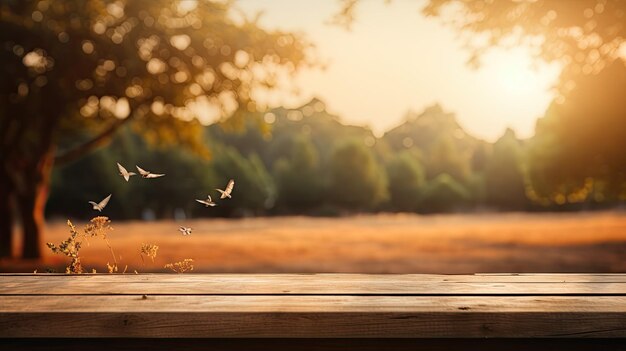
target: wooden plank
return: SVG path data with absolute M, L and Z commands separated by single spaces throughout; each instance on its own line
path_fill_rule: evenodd
M 435 275 L 410 274 L 406 275 L 328 274 L 223 274 L 183 275 L 171 274 L 109 275 L 105 274 L 87 275 L 54 275 L 39 274 L 35 275 L 0 275 L 0 295 L 33 294 L 37 295 L 104 294 L 243 294 L 251 295 L 264 294 L 315 294 L 406 295 L 610 295 L 626 295 L 626 275 L 563 275 L 525 276 Z
M 419 339 L 403 338 L 399 339 L 379 338 L 356 339 L 318 338 L 281 339 L 277 338 L 185 338 L 167 339 L 129 338 L 33 338 L 29 339 L 0 339 L 0 350 L 61 351 L 73 350 L 106 351 L 133 351 L 137 350 L 164 351 L 178 350 L 193 351 L 219 350 L 224 351 L 276 351 L 280 350 L 295 351 L 344 351 L 348 350 L 371 351 L 447 351 L 452 350 L 475 351 L 543 351 L 596 351 L 600 350 L 625 351 L 626 347 L 624 340 L 617 339 L 543 338 L 538 339 L 518 338 L 483 338 L 479 339 L 459 338 L 445 338 Z
M 626 337 L 626 297 L 423 297 L 389 296 L 149 296 L 145 299 L 138 296 L 84 296 L 76 299 L 63 296 L 0 296 L 0 337 L 262 337 L 544 337 Z
M 138 275 L 146 279 L 155 278 L 167 280 L 192 279 L 206 279 L 207 277 L 225 279 L 239 279 L 243 277 L 255 277 L 259 279 L 277 280 L 290 279 L 318 279 L 341 280 L 386 279 L 394 279 L 400 277 L 425 281 L 477 282 L 598 282 L 619 282 L 626 283 L 626 274 L 620 273 L 512 273 L 486 273 L 464 274 L 380 274 L 358 273 L 252 273 L 237 274 L 227 273 L 206 274 L 186 273 L 182 275 L 167 273 L 142 273 L 138 274 L 128 273 L 103 274 L 105 273 L 92 274 L 88 273 L 80 275 L 59 273 L 0 273 L 0 280 L 6 277 L 76 277 L 85 276 L 104 281 L 116 281 L 125 277 L 130 278 Z
M 86 295 L 79 298 L 63 296 L 0 296 L 0 313 L 15 312 L 23 313 L 42 312 L 56 313 L 61 312 L 177 312 L 340 312 L 377 312 L 381 311 L 394 312 L 456 312 L 460 311 L 512 313 L 523 312 L 591 312 L 602 313 L 611 312 L 626 313 L 626 297 L 576 296 L 485 296 L 371 296 L 349 295 L 336 296 L 322 295 L 287 296 L 275 295 L 235 295 L 231 296 L 213 295 L 148 295 L 144 296 L 122 295 Z

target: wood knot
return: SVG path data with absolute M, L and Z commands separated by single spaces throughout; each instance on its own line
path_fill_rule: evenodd
M 145 300 L 149 297 L 145 294 L 143 296 L 142 294 L 142 299 Z

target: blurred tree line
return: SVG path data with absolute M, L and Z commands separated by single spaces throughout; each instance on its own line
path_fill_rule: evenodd
M 285 214 L 334 215 L 357 212 L 394 211 L 425 213 L 486 210 L 526 211 L 604 207 L 623 201 L 611 186 L 597 187 L 573 198 L 561 185 L 551 186 L 553 168 L 563 168 L 560 164 L 546 164 L 545 157 L 551 153 L 576 151 L 570 158 L 581 157 L 574 145 L 563 145 L 566 149 L 549 144 L 541 130 L 555 115 L 554 106 L 539 123 L 537 137 L 520 141 L 509 128 L 494 144 L 483 141 L 466 134 L 453 115 L 435 104 L 420 113 L 408 112 L 402 124 L 377 139 L 368 128 L 343 125 L 337 116 L 328 113 L 322 100 L 315 99 L 297 109 L 277 108 L 246 119 L 245 127 L 234 131 L 217 124 L 204 127 L 204 139 L 213 155 L 208 160 L 186 149 L 168 146 L 160 148 L 147 142 L 128 127 L 115 137 L 110 145 L 81 160 L 54 170 L 47 212 L 52 216 L 88 217 L 93 213 L 86 202 L 114 193 L 106 212 L 115 218 L 179 218 L 213 216 L 240 216 Z M 128 184 L 117 174 L 116 161 L 132 168 L 135 164 L 154 171 L 167 173 L 165 177 L 149 181 L 133 178 Z M 233 198 L 220 202 L 218 207 L 207 209 L 193 201 L 215 193 L 214 188 L 224 186 L 230 177 L 237 180 Z M 576 118 L 583 112 L 577 104 L 567 111 L 558 110 L 569 118 Z M 538 194 L 556 194 L 562 190 L 563 201 L 544 201 Z M 258 128 L 257 123 L 262 118 L 269 128 Z M 568 170 L 557 174 L 576 175 Z
M 525 1 L 507 0 L 495 1 L 473 0 L 430 0 L 422 10 L 424 15 L 441 18 L 447 24 L 455 28 L 465 39 L 471 54 L 470 63 L 479 65 L 481 56 L 493 47 L 527 46 L 538 59 L 561 64 L 562 70 L 555 89 L 557 96 L 542 119 L 538 121 L 535 135 L 525 151 L 527 161 L 527 195 L 535 203 L 565 207 L 583 203 L 586 207 L 626 201 L 626 122 L 626 105 L 624 95 L 626 84 L 625 50 L 626 42 L 626 2 L 621 0 L 590 0 L 570 1 L 548 0 Z M 349 15 L 348 7 L 346 2 L 341 13 Z
M 626 86 L 626 0 L 584 0 L 572 1 L 550 0 L 500 0 L 496 1 L 474 0 L 428 0 L 422 7 L 422 14 L 437 19 L 456 30 L 470 54 L 468 64 L 478 67 L 482 56 L 492 48 L 526 47 L 536 59 L 559 64 L 562 68 L 555 90 L 556 97 L 546 113 L 537 123 L 535 136 L 521 145 L 509 131 L 491 147 L 491 160 L 486 165 L 485 150 L 476 149 L 471 163 L 473 176 L 468 187 L 475 189 L 472 203 L 484 201 L 489 205 L 497 205 L 502 208 L 520 208 L 524 203 L 541 208 L 590 208 L 623 204 L 626 198 L 626 115 L 624 93 Z M 358 11 L 360 0 L 338 0 L 339 9 L 332 19 L 334 23 L 349 29 Z M 451 161 L 441 159 L 441 167 Z M 464 177 L 447 174 L 457 180 Z

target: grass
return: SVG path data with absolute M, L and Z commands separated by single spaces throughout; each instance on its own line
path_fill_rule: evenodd
M 105 263 L 111 259 L 110 246 L 114 247 L 118 264 L 129 272 L 166 272 L 165 263 L 181 261 L 185 257 L 193 257 L 194 272 L 360 272 L 383 273 L 463 273 L 486 272 L 626 272 L 626 212 L 596 212 L 592 213 L 536 214 L 521 213 L 507 214 L 477 214 L 420 216 L 407 214 L 366 215 L 342 218 L 277 217 L 235 220 L 219 219 L 190 220 L 183 222 L 164 221 L 150 222 L 113 222 L 114 231 L 108 233 L 109 246 L 102 240 L 94 240 L 81 248 L 81 263 L 85 271 L 106 271 Z M 47 266 L 63 272 L 67 259 L 46 250 L 43 262 L 4 261 L 0 266 L 2 271 L 45 272 Z M 67 226 L 62 222 L 49 222 L 45 241 L 61 242 L 68 237 Z M 158 254 L 154 259 L 141 251 L 142 242 L 159 247 Z M 182 236 L 178 230 L 180 224 L 194 228 L 193 235 Z

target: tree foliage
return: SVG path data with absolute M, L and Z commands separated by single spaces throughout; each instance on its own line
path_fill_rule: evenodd
M 220 188 L 225 187 L 228 181 L 233 178 L 236 182 L 236 187 L 233 193 L 233 197 L 222 202 L 216 209 L 219 213 L 230 215 L 244 215 L 250 213 L 259 213 L 266 209 L 271 208 L 275 201 L 275 186 L 272 178 L 260 159 L 257 154 L 252 154 L 247 157 L 242 156 L 236 149 L 229 146 L 224 146 L 215 149 L 219 152 L 212 162 L 212 166 L 216 175 L 216 181 Z M 214 192 L 212 188 L 206 190 Z
M 360 141 L 353 140 L 338 145 L 332 155 L 329 166 L 330 175 L 329 196 L 334 202 L 342 206 L 352 209 L 368 209 L 377 205 L 386 200 L 386 178 L 383 170 L 376 161 L 371 151 Z
M 589 200 L 596 202 L 622 200 L 626 199 L 626 158 L 623 151 L 626 147 L 626 104 L 622 94 L 626 88 L 626 66 L 621 62 L 616 62 L 597 76 L 589 76 L 581 80 L 563 103 L 553 103 L 544 117 L 538 121 L 536 135 L 532 140 L 529 155 L 530 178 L 534 191 L 533 198 L 545 204 L 553 203 L 578 202 Z
M 441 17 L 461 32 L 469 33 L 467 44 L 473 51 L 472 60 L 476 60 L 491 47 L 498 46 L 508 47 L 522 43 L 530 45 L 537 56 L 549 62 L 555 61 L 565 64 L 560 87 L 566 90 L 571 86 L 570 80 L 577 80 L 580 75 L 596 74 L 611 64 L 614 60 L 619 59 L 619 51 L 626 38 L 626 2 L 619 0 L 589 0 L 569 1 L 547 0 L 527 1 L 505 0 L 494 1 L 472 0 L 430 0 L 423 10 L 424 15 Z
M 231 2 L 164 0 L 103 1 L 99 0 L 7 0 L 0 3 L 0 136 L 3 151 L 0 155 L 0 179 L 5 185 L 0 193 L 1 226 L 2 240 L 10 239 L 12 213 L 9 199 L 16 197 L 25 235 L 24 256 L 39 257 L 39 234 L 43 225 L 43 210 L 47 196 L 50 171 L 56 159 L 65 162 L 76 159 L 109 141 L 121 125 L 133 120 L 133 127 L 148 140 L 159 145 L 182 145 L 204 156 L 209 155 L 202 142 L 202 127 L 195 119 L 205 122 L 228 119 L 227 125 L 241 125 L 242 110 L 255 110 L 254 93 L 281 88 L 281 75 L 291 73 L 308 63 L 308 44 L 299 36 L 286 32 L 263 30 L 256 22 L 245 19 L 236 22 L 232 17 Z
M 426 213 L 447 212 L 458 210 L 466 209 L 470 200 L 470 195 L 465 187 L 448 174 L 443 173 L 439 175 L 428 184 L 421 197 L 420 203 L 421 211 Z
M 425 184 L 425 172 L 415 156 L 407 151 L 405 151 L 392 158 L 387 167 L 388 182 L 390 201 L 393 208 L 404 211 L 416 211 L 419 207 L 421 193 Z
M 532 202 L 549 205 L 585 201 L 585 206 L 601 206 L 600 201 L 614 200 L 618 193 L 620 168 L 610 168 L 618 164 L 619 149 L 600 143 L 594 146 L 594 154 L 604 153 L 600 159 L 584 153 L 578 136 L 593 130 L 606 136 L 619 135 L 623 129 L 602 132 L 605 117 L 587 121 L 583 106 L 595 104 L 582 98 L 590 93 L 581 91 L 582 95 L 562 105 L 554 105 L 554 113 L 542 119 L 535 139 L 521 141 L 509 130 L 494 144 L 474 139 L 450 122 L 446 128 L 434 129 L 427 119 L 436 124 L 439 117 L 432 116 L 423 121 L 420 113 L 396 128 L 394 134 L 402 130 L 401 139 L 421 134 L 420 127 L 429 131 L 430 142 L 418 141 L 408 146 L 401 143 L 389 145 L 393 140 L 389 134 L 372 141 L 368 128 L 344 125 L 322 112 L 307 117 L 303 112 L 310 104 L 288 111 L 279 107 L 268 112 L 275 116 L 269 135 L 252 126 L 237 132 L 227 132 L 215 125 L 205 127 L 205 143 L 213 150 L 214 158 L 208 161 L 184 148 L 155 149 L 130 127 L 116 135 L 111 145 L 75 163 L 55 169 L 48 215 L 70 215 L 87 219 L 90 212 L 85 202 L 115 192 L 106 214 L 119 218 L 140 218 L 145 209 L 162 218 L 184 215 L 194 217 L 288 214 L 316 214 L 337 215 L 342 209 L 359 210 L 380 209 L 426 213 L 488 208 L 494 210 L 538 209 Z M 432 168 L 434 158 L 440 141 L 446 139 L 451 152 L 463 156 L 466 180 L 461 182 L 441 168 Z M 131 186 L 118 176 L 113 165 L 116 160 L 131 168 L 138 163 L 147 169 L 167 173 L 166 177 L 150 181 L 131 177 Z M 223 187 L 231 177 L 236 181 L 234 197 L 220 202 L 216 208 L 207 209 L 192 200 L 210 195 L 217 197 L 214 188 Z M 577 146 L 583 153 L 576 157 L 563 158 L 562 154 Z M 288 119 L 289 111 L 302 112 L 302 119 Z M 619 91 L 619 85 L 606 85 L 610 91 Z M 83 174 L 91 174 L 95 182 L 85 178 Z M 602 84 L 590 90 L 601 92 Z M 617 71 L 611 75 L 620 80 Z M 598 105 L 607 103 L 600 98 Z
M 530 45 L 538 58 L 550 62 L 559 62 L 563 68 L 558 84 L 559 95 L 539 122 L 529 152 L 529 178 L 532 188 L 528 195 L 535 201 L 546 205 L 584 202 L 590 200 L 596 202 L 626 200 L 625 161 L 623 154 L 626 110 L 623 103 L 624 69 L 623 49 L 626 38 L 626 2 L 618 0 L 592 0 L 570 1 L 542 0 L 533 1 L 431 0 L 423 10 L 424 15 L 441 17 L 466 36 L 474 60 L 491 47 L 500 46 L 508 47 L 522 43 Z
M 322 202 L 324 195 L 324 181 L 320 167 L 319 154 L 315 147 L 309 139 L 305 137 L 301 137 L 294 140 L 289 158 L 280 158 L 275 162 L 274 173 L 278 192 L 277 205 L 293 211 L 301 210 L 314 207 Z
M 515 210 L 523 210 L 528 202 L 525 190 L 525 177 L 523 167 L 523 151 L 520 141 L 516 138 L 515 134 L 511 129 L 507 129 L 503 136 L 495 142 L 493 149 L 493 154 L 488 163 L 485 176 L 486 185 L 486 200 L 489 205 L 502 209 Z

